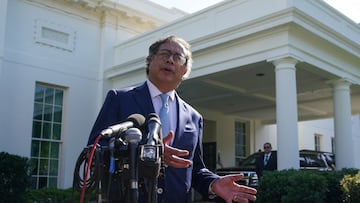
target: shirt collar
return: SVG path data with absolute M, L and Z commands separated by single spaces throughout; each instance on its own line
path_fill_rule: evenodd
M 147 78 L 147 82 L 146 80 L 148 86 L 151 98 L 154 98 L 158 96 L 163 93 L 148 79 Z M 175 97 L 175 90 L 173 90 L 165 93 L 169 95 L 171 101 L 173 101 Z

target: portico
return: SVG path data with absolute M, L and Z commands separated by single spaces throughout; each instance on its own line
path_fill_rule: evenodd
M 300 168 L 297 159 L 299 147 L 298 121 L 334 117 L 337 168 L 350 167 L 360 167 L 360 162 L 355 160 L 354 153 L 360 144 L 358 139 L 351 129 L 351 114 L 360 114 L 360 26 L 336 12 L 324 2 L 307 0 L 301 1 L 278 0 L 276 1 L 244 0 L 242 1 L 226 1 L 219 5 L 180 19 L 117 46 L 114 65 L 105 71 L 104 77 L 112 86 L 118 88 L 137 84 L 145 79 L 145 62 L 146 52 L 142 51 L 153 41 L 161 36 L 172 34 L 183 37 L 191 43 L 194 62 L 193 70 L 189 79 L 183 82 L 178 91 L 181 96 L 199 109 L 206 119 L 216 119 L 209 116 L 212 112 L 223 116 L 217 120 L 217 148 L 227 148 L 229 143 L 225 143 L 221 136 L 233 136 L 231 125 L 220 125 L 227 119 L 240 119 L 252 122 L 256 121 L 264 124 L 277 123 L 277 144 L 279 169 Z M 249 151 L 254 152 L 261 143 L 254 143 L 255 132 L 249 132 L 253 134 Z

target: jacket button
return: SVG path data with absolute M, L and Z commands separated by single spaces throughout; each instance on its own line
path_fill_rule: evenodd
M 163 189 L 162 188 L 158 188 L 157 191 L 158 194 L 162 194 L 163 193 Z

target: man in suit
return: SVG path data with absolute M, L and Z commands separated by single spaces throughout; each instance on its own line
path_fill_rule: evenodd
M 169 203 L 191 203 L 191 187 L 193 187 L 206 198 L 211 198 L 215 196 L 222 197 L 227 203 L 236 202 L 243 202 L 254 201 L 256 198 L 256 190 L 248 187 L 236 184 L 235 182 L 243 177 L 243 174 L 221 177 L 211 172 L 205 167 L 202 156 L 202 140 L 203 120 L 201 115 L 192 107 L 180 98 L 175 89 L 180 85 L 181 81 L 187 78 L 190 73 L 192 64 L 192 54 L 190 50 L 190 45 L 184 40 L 175 36 L 170 36 L 159 40 L 152 44 L 149 48 L 149 54 L 146 59 L 146 71 L 148 78 L 145 83 L 132 89 L 114 90 L 109 91 L 91 132 L 89 139 L 88 144 L 92 144 L 101 131 L 109 126 L 124 121 L 130 115 L 136 113 L 146 116 L 153 112 L 159 114 L 163 104 L 160 95 L 164 93 L 168 96 L 169 131 L 162 133 L 164 138 L 163 141 L 164 152 L 165 174 L 163 178 L 159 178 L 158 183 L 157 197 L 158 202 Z M 139 202 L 146 202 L 146 196 L 140 192 Z M 101 144 L 107 144 L 104 140 Z
M 264 151 L 257 159 L 256 162 L 256 172 L 259 178 L 261 178 L 262 175 L 264 170 L 272 171 L 277 169 L 277 158 L 276 153 L 272 153 L 272 148 L 271 143 L 267 142 L 263 145 Z

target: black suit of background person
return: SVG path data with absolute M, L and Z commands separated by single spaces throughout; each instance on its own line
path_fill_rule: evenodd
M 276 153 L 273 153 L 271 152 L 272 148 L 271 144 L 267 142 L 263 145 L 264 149 L 264 152 L 257 158 L 256 163 L 256 172 L 259 178 L 262 176 L 264 170 L 272 171 L 277 169 L 277 158 Z M 266 162 L 265 160 L 265 156 L 269 156 Z

